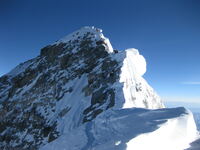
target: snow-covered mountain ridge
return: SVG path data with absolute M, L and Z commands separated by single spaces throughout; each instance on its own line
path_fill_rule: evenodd
M 114 50 L 108 38 L 105 38 L 101 30 L 93 27 L 84 27 L 63 38 L 52 44 L 42 48 L 39 56 L 23 63 L 19 65 L 10 72 L 0 78 L 0 149 L 13 149 L 17 150 L 36 149 L 80 150 L 93 149 L 109 150 L 116 149 L 135 149 L 142 150 L 141 142 L 147 141 L 152 138 L 158 139 L 158 134 L 164 138 L 163 142 L 176 146 L 177 150 L 184 148 L 196 137 L 196 129 L 192 114 L 183 108 L 169 109 L 162 109 L 164 105 L 159 97 L 143 78 L 142 76 L 146 71 L 146 62 L 143 56 L 135 49 L 128 49 L 124 51 Z M 159 145 L 151 150 L 160 149 Z M 172 132 L 165 133 L 166 128 Z M 159 109 L 157 110 L 147 110 L 149 109 Z M 169 139 L 173 136 L 174 140 Z M 179 140 L 184 142 L 183 144 Z

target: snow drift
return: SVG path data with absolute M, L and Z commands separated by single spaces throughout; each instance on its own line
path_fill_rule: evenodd
M 161 150 L 182 150 L 188 147 L 190 142 L 194 140 L 197 136 L 197 133 L 194 121 L 191 113 L 183 108 L 161 109 L 154 110 L 150 110 L 138 108 L 133 108 L 129 109 L 111 110 L 103 113 L 93 121 L 82 126 L 70 132 L 63 135 L 59 138 L 53 142 L 45 146 L 40 150 L 81 150 L 125 150 L 123 149 L 132 150 L 134 149 L 139 150 Z

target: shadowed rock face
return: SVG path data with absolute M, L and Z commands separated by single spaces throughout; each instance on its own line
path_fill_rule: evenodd
M 28 149 L 38 149 L 39 146 L 56 139 L 59 135 L 59 131 L 57 131 L 57 121 L 68 113 L 71 108 L 65 108 L 61 110 L 56 109 L 56 103 L 61 100 L 63 100 L 64 95 L 73 92 L 73 86 L 67 86 L 68 82 L 77 78 L 81 78 L 84 73 L 88 80 L 86 85 L 82 89 L 82 91 L 86 97 L 90 97 L 90 105 L 86 107 L 80 115 L 83 123 L 91 120 L 104 110 L 113 107 L 115 103 L 115 90 L 109 86 L 119 80 L 120 66 L 116 60 L 112 60 L 109 53 L 106 51 L 107 45 L 101 40 L 92 40 L 93 37 L 93 33 L 87 32 L 82 36 L 64 43 L 60 43 L 47 46 L 41 49 L 41 52 L 39 56 L 18 66 L 18 72 L 5 75 L 0 78 L 0 149 L 21 149 L 19 150 Z M 106 106 L 102 108 L 103 104 Z

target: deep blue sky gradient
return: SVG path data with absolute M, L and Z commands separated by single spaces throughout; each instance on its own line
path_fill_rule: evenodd
M 147 72 L 144 77 L 154 88 L 164 100 L 189 101 L 195 101 L 200 102 L 200 85 L 186 84 L 182 82 L 200 82 L 200 1 L 198 0 L 109 0 L 103 0 L 99 1 L 95 0 L 0 0 L 0 76 L 8 72 L 18 64 L 34 57 L 38 55 L 41 48 L 78 29 L 83 26 L 95 26 L 103 29 L 104 35 L 109 38 L 114 48 L 122 50 L 133 47 L 139 49 L 140 53 L 147 59 Z

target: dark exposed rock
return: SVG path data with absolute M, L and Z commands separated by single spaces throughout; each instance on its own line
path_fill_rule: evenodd
M 114 53 L 118 53 L 119 51 L 115 49 L 114 48 Z
M 92 72 L 88 74 L 88 85 L 82 89 L 86 96 L 92 95 L 91 96 L 91 106 L 90 106 L 84 110 L 84 113 L 85 115 L 83 119 L 83 122 L 85 122 L 89 121 L 93 119 L 101 112 L 96 110 L 104 110 L 105 108 L 107 109 L 114 106 L 115 102 L 115 96 L 114 89 L 110 88 L 110 85 L 108 84 L 112 84 L 118 80 L 119 78 L 120 71 L 121 71 L 119 66 L 117 62 L 112 60 L 111 59 L 108 55 L 103 61 L 101 67 L 101 72 L 99 73 Z M 106 104 L 106 100 L 108 103 L 108 105 L 106 107 L 102 108 L 101 107 Z
M 47 60 L 51 62 L 52 61 L 60 54 L 62 53 L 65 45 L 65 43 L 61 43 L 57 45 L 56 44 L 54 45 L 50 45 L 45 47 L 41 49 L 40 55 L 43 56 L 44 56 L 48 59 Z
M 72 54 L 67 54 L 65 55 L 61 58 L 60 65 L 62 70 L 63 69 L 64 69 L 70 66 L 71 64 L 72 66 L 73 60 Z
M 61 117 L 65 116 L 70 109 L 71 108 L 65 108 L 62 110 L 61 111 L 59 114 L 60 118 Z
M 141 83 L 136 83 L 136 91 L 138 92 L 142 91 Z
M 9 84 L 8 79 L 9 77 L 7 75 L 3 75 L 5 76 L 0 77 L 0 83 L 3 84 Z
M 99 45 L 105 44 L 106 43 L 102 40 L 98 41 L 97 40 L 96 44 Z

